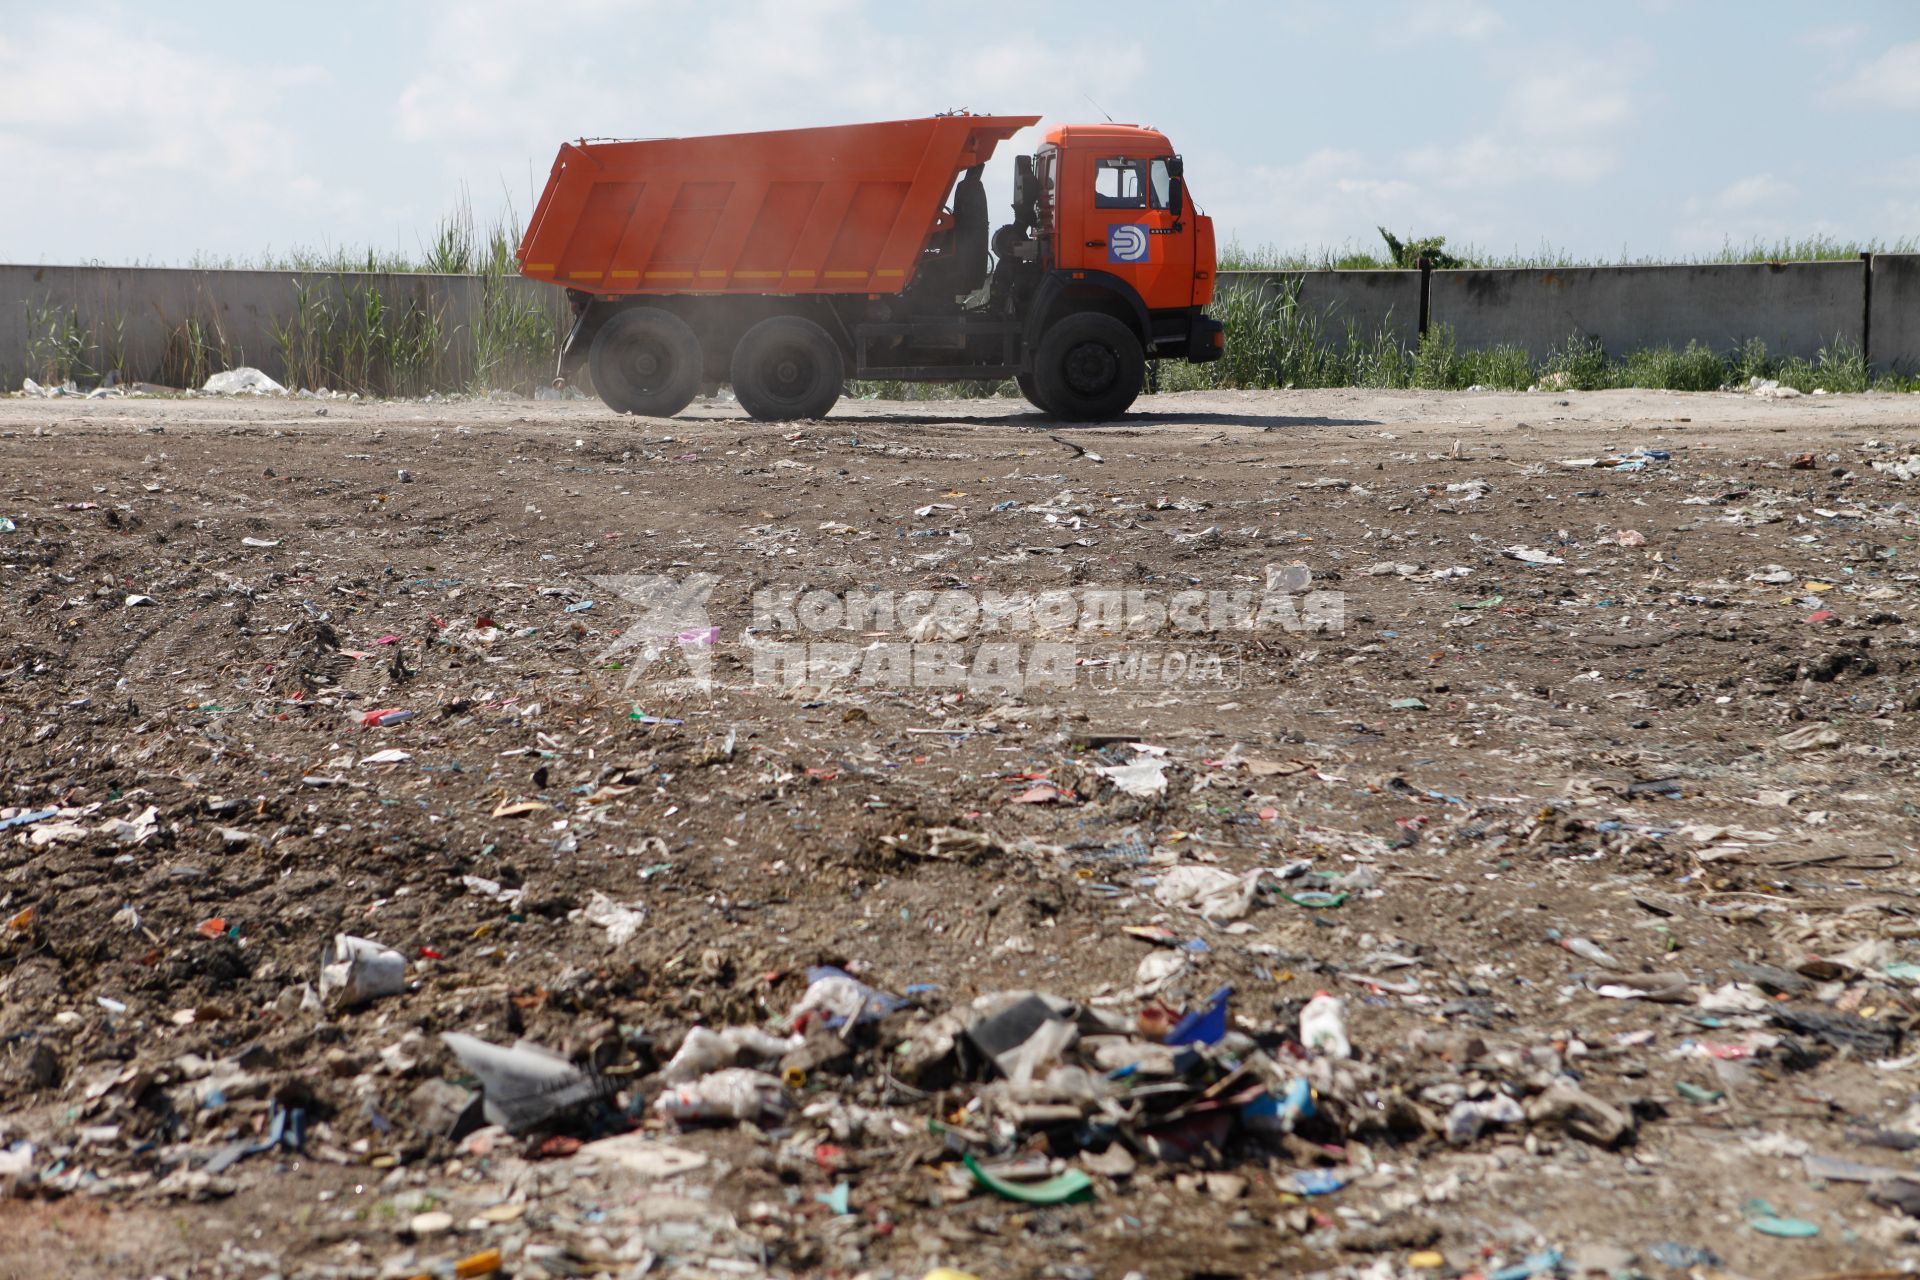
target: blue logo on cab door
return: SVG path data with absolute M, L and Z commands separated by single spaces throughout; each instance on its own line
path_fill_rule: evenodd
M 1110 224 L 1108 240 L 1109 263 L 1139 263 L 1149 261 L 1151 239 L 1145 227 L 1135 224 Z

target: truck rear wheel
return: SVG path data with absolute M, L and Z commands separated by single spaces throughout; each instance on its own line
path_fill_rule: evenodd
M 845 374 L 840 351 L 826 331 L 816 323 L 799 316 L 775 316 L 762 321 L 750 328 L 737 344 L 731 360 L 731 383 L 740 403 L 755 419 L 776 421 L 824 417 L 842 394 Z
M 1116 418 L 1124 414 L 1138 396 L 1144 380 L 1146 364 L 1141 341 L 1128 325 L 1110 315 L 1096 312 L 1076 312 L 1057 320 L 1043 335 L 1036 354 L 1034 382 L 1045 411 L 1071 420 L 1094 421 Z
M 589 359 L 594 387 L 604 402 L 617 412 L 669 418 L 684 409 L 696 395 L 702 365 L 702 354 L 698 338 L 682 319 L 660 308 L 640 307 L 621 311 L 604 322 L 592 342 Z

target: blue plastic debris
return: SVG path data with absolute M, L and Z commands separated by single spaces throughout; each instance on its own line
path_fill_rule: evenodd
M 1487 1280 L 1526 1280 L 1530 1277 L 1555 1272 L 1563 1262 L 1563 1251 L 1555 1249 L 1531 1255 L 1520 1262 L 1494 1271 L 1487 1276 Z
M 1281 1097 L 1268 1093 L 1243 1105 L 1239 1113 L 1243 1125 L 1253 1132 L 1285 1134 L 1293 1132 L 1299 1121 L 1316 1114 L 1310 1083 L 1303 1077 L 1292 1081 Z
M 304 1110 L 300 1108 L 288 1108 L 275 1104 L 272 1109 L 268 1132 L 264 1138 L 254 1142 L 239 1140 L 224 1146 L 208 1160 L 204 1168 L 208 1173 L 219 1173 L 244 1158 L 280 1147 L 296 1152 L 300 1151 L 304 1142 Z
M 1346 1184 L 1344 1177 L 1337 1172 L 1330 1170 L 1301 1170 L 1292 1174 L 1292 1189 L 1302 1195 L 1321 1195 L 1334 1193 L 1342 1189 Z
M 33 823 L 43 821 L 57 816 L 58 810 L 50 808 L 38 811 L 31 811 L 18 814 L 13 817 L 0 820 L 0 830 Z
M 864 1001 L 854 1020 L 857 1025 L 878 1020 L 907 1006 L 909 1001 L 901 997 L 879 990 L 861 982 L 836 966 L 812 966 L 806 972 L 810 993 L 815 985 L 827 980 L 843 981 L 857 988 Z M 845 1024 L 846 1018 L 833 1013 L 823 1021 L 828 1028 L 837 1028 Z
M 1665 1266 L 1677 1269 L 1687 1269 L 1695 1266 L 1716 1267 L 1722 1265 L 1722 1259 L 1711 1249 L 1672 1242 L 1659 1242 L 1649 1246 L 1647 1252 L 1653 1260 Z
M 1204 1007 L 1183 1017 L 1168 1034 L 1165 1043 L 1174 1047 L 1197 1044 L 1211 1045 L 1223 1038 L 1227 1030 L 1228 1003 L 1233 991 L 1232 986 L 1223 986 L 1213 993 Z

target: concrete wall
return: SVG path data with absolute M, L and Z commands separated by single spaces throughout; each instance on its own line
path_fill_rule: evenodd
M 1877 255 L 1872 259 L 1873 286 L 1870 354 L 1876 371 L 1920 376 L 1920 255 Z
M 1322 318 L 1330 335 L 1342 335 L 1350 320 L 1362 337 L 1371 338 L 1383 328 L 1405 347 L 1417 344 L 1421 284 L 1419 271 L 1399 270 L 1371 270 L 1337 271 L 1327 270 L 1292 273 L 1272 272 L 1221 272 L 1218 278 L 1218 291 L 1253 288 L 1269 294 L 1280 290 L 1286 280 L 1300 281 L 1299 306 Z
M 1662 344 L 1682 348 L 1692 339 L 1721 352 L 1755 336 L 1765 342 L 1770 354 L 1813 357 L 1838 336 L 1861 343 L 1865 270 L 1858 260 L 1780 264 L 1693 265 L 1526 270 L 1436 270 L 1430 280 L 1430 323 L 1450 325 L 1461 349 L 1480 349 L 1503 343 L 1524 347 L 1537 359 L 1575 333 L 1600 339 L 1611 355 Z
M 1511 342 L 1539 358 L 1577 332 L 1599 338 L 1611 353 L 1698 340 L 1720 352 L 1759 337 L 1773 354 L 1812 357 L 1837 336 L 1861 342 L 1865 277 L 1858 261 L 1780 264 L 1437 271 L 1430 274 L 1429 322 L 1449 324 L 1465 350 Z M 292 274 L 284 272 L 0 265 L 0 389 L 13 390 L 32 370 L 29 356 L 50 321 L 75 315 L 92 336 L 88 360 L 97 370 L 122 365 L 127 380 L 177 381 L 190 320 L 215 352 L 215 367 L 247 363 L 284 378 L 273 328 L 293 316 L 300 286 L 338 310 L 371 288 L 388 308 L 428 308 L 453 343 L 479 312 L 481 283 L 476 277 L 415 274 Z M 1277 290 L 1287 278 L 1300 281 L 1300 305 L 1322 318 L 1330 337 L 1343 333 L 1349 320 L 1368 338 L 1383 328 L 1408 347 L 1418 343 L 1420 272 L 1384 271 L 1222 272 L 1218 288 Z M 1876 372 L 1920 373 L 1920 255 L 1879 255 L 1874 259 L 1871 352 Z M 563 313 L 560 290 L 515 279 L 508 286 Z
M 447 336 L 470 324 L 480 309 L 481 283 L 478 277 L 398 273 L 294 273 L 265 271 L 0 265 L 0 389 L 17 390 L 22 377 L 33 373 L 29 360 L 37 339 L 44 343 L 47 327 L 74 315 L 93 337 L 87 362 L 99 372 L 121 364 L 127 381 L 163 382 L 179 376 L 190 321 L 198 324 L 202 341 L 219 353 L 214 368 L 248 363 L 281 380 L 285 373 L 273 329 L 295 316 L 301 286 L 308 290 L 309 305 L 327 305 L 338 311 L 359 306 L 369 290 L 379 295 L 383 307 L 401 311 L 412 305 L 435 315 Z M 561 291 L 537 282 L 514 280 L 508 286 L 561 307 Z

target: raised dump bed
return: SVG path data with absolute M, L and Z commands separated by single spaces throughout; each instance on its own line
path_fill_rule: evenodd
M 1039 119 L 1033 116 L 949 116 L 868 124 L 700 137 L 563 145 L 518 251 L 522 274 L 599 295 L 705 293 L 734 294 L 897 293 L 907 286 L 930 238 L 942 229 L 941 210 L 961 173 L 986 162 L 998 144 Z

